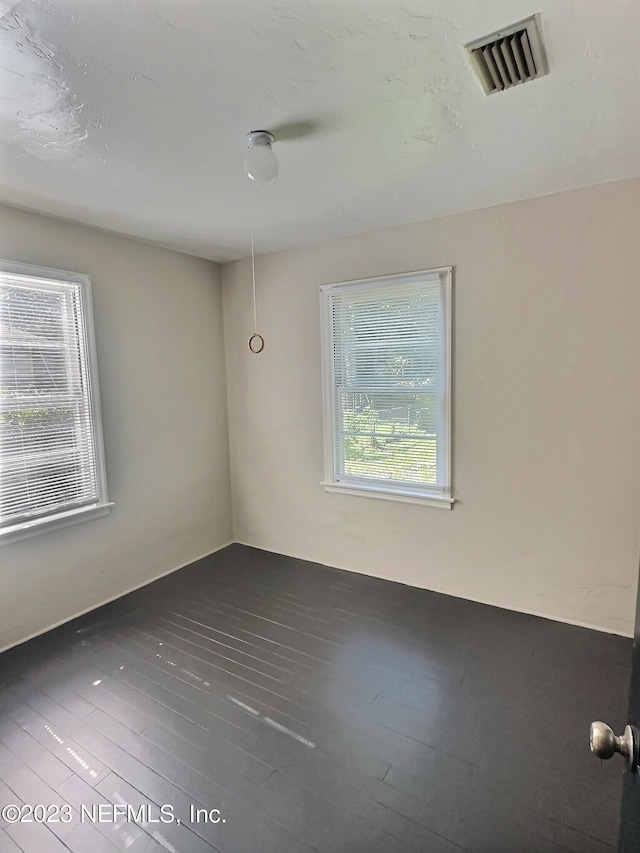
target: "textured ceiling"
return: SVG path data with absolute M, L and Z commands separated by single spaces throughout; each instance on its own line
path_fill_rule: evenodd
M 636 0 L 474 0 L 32 0 L 0 0 L 0 114 L 1 200 L 222 261 L 247 255 L 253 223 L 257 251 L 264 252 L 640 174 L 640 78 L 637 49 L 640 38 L 640 7 Z M 486 98 L 470 69 L 463 44 L 539 11 L 550 65 L 550 76 Z M 274 129 L 281 176 L 272 187 L 255 187 L 243 176 L 244 135 L 254 128 Z

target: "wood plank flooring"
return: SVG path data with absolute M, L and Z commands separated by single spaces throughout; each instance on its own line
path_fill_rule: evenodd
M 0 806 L 14 803 L 31 822 L 0 822 L 0 852 L 92 853 L 172 851 L 176 853 L 512 853 L 612 853 L 616 844 L 622 766 L 616 761 L 601 764 L 588 753 L 588 730 L 591 719 L 603 719 L 620 731 L 624 727 L 632 641 L 329 568 L 235 545 L 0 656 Z M 50 806 L 47 823 L 35 805 Z M 115 810 L 130 810 L 115 822 Z

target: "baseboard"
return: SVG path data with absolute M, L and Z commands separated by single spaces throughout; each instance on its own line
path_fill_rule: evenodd
M 484 599 L 466 597 L 440 589 L 421 587 L 413 587 L 469 601 L 497 608 L 571 625 L 627 638 L 634 639 L 633 631 L 616 630 L 591 623 L 567 618 L 542 612 L 516 607 L 506 607 Z M 343 566 L 320 562 L 299 554 L 284 552 L 236 539 L 234 543 L 276 554 L 279 554 L 308 562 L 313 562 L 333 568 L 379 579 L 401 584 L 407 586 L 411 585 L 379 575 L 375 575 Z
M 510 610 L 520 613 L 575 626 L 630 639 L 634 638 L 633 631 L 626 631 L 613 629 L 587 622 L 567 618 L 527 609 L 517 608 L 505 608 L 487 601 L 482 601 L 478 599 L 474 599 L 481 603 Z
M 233 539 L 209 552 L 198 557 L 189 560 L 189 561 L 142 582 L 95 605 L 89 607 L 67 618 L 61 620 L 47 627 L 9 645 L 0 650 L 0 654 L 8 650 L 31 640 L 58 627 L 95 610 L 118 599 L 123 597 L 156 581 L 211 555 L 220 551 L 234 543 Z

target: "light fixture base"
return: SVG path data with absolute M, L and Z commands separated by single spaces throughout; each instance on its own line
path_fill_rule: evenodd
M 248 148 L 252 148 L 258 145 L 265 145 L 270 147 L 275 140 L 275 136 L 271 132 L 264 130 L 255 130 L 248 133 L 245 139 Z

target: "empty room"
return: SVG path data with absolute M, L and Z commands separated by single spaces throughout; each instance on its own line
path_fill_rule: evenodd
M 640 407 L 640 131 L 639 14 L 637 2 L 490 0 L 0 0 L 0 853 L 638 853 L 640 846 Z

